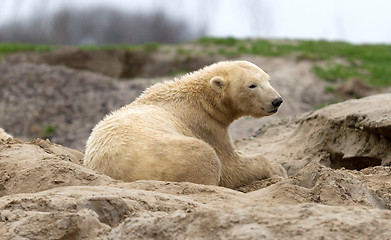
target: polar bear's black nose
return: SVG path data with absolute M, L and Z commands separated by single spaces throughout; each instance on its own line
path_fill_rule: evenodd
M 277 98 L 272 101 L 272 105 L 275 107 L 279 107 L 282 103 L 283 101 L 281 97 L 279 97 Z

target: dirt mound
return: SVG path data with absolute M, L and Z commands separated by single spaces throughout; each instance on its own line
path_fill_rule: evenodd
M 270 158 L 284 163 L 291 176 L 287 179 L 269 179 L 259 180 L 235 190 L 214 186 L 207 186 L 189 183 L 142 181 L 128 183 L 117 181 L 80 165 L 83 153 L 47 141 L 35 140 L 28 143 L 17 139 L 0 140 L 0 234 L 5 239 L 192 239 L 358 239 L 388 239 L 391 233 L 391 169 L 389 165 L 391 94 L 384 94 L 338 104 L 310 113 L 294 121 L 285 120 L 273 126 L 269 124 L 254 138 L 236 142 L 245 151 L 263 153 Z M 333 167 L 333 153 L 341 153 L 339 160 L 353 169 Z
M 147 54 L 140 52 L 119 51 L 111 50 L 89 51 L 73 48 L 63 48 L 56 51 L 40 53 L 31 53 L 25 52 L 9 55 L 5 57 L 5 62 L 12 64 L 21 63 L 26 63 L 43 64 L 59 66 L 66 66 L 70 68 L 100 73 L 108 76 L 120 78 L 134 77 L 141 75 L 143 68 L 148 60 L 149 56 Z
M 366 84 L 361 80 L 358 78 L 353 78 L 337 86 L 336 90 L 339 94 L 341 96 L 345 99 L 355 98 L 359 98 L 369 96 L 375 94 L 376 92 L 374 88 Z
M 317 163 L 310 163 L 290 178 L 274 184 L 270 184 L 267 188 L 259 187 L 259 184 L 263 184 L 264 180 L 257 181 L 247 186 L 241 187 L 238 191 L 247 192 L 255 191 L 248 195 L 256 196 L 258 200 L 268 202 L 284 204 L 295 204 L 309 202 L 318 203 L 326 205 L 337 205 L 341 206 L 360 205 L 376 208 L 387 209 L 391 209 L 391 196 L 384 194 L 377 194 L 374 190 L 369 188 L 363 182 L 379 184 L 381 181 L 371 179 L 371 175 L 362 173 L 358 171 L 340 170 L 334 170 Z M 390 190 L 391 184 L 391 175 L 387 178 L 383 179 Z M 390 172 L 390 167 L 377 167 L 386 172 Z
M 130 51 L 117 49 L 97 50 L 86 50 L 70 47 L 65 47 L 55 51 L 42 53 L 26 52 L 12 54 L 5 57 L 4 62 L 11 64 L 27 63 L 40 64 L 44 64 L 54 66 L 65 66 L 73 69 L 82 70 L 99 73 L 114 78 L 134 78 L 138 77 L 145 78 L 167 76 L 179 71 L 184 72 L 193 71 L 215 62 L 215 57 L 177 56 L 171 48 L 164 52 Z
M 0 68 L 0 126 L 13 135 L 27 140 L 38 137 L 48 138 L 57 143 L 81 150 L 84 146 L 87 138 L 93 126 L 107 114 L 113 110 L 134 100 L 151 82 L 150 80 L 121 81 L 90 72 L 78 71 L 58 66 L 26 64 L 11 64 L 1 63 Z
M 379 165 L 387 166 L 391 165 L 391 122 L 390 118 L 391 112 L 391 94 L 381 94 L 357 100 L 350 100 L 342 103 L 331 105 L 323 109 L 309 113 L 296 120 L 284 120 L 275 125 L 270 124 L 262 127 L 255 138 L 236 142 L 237 146 L 245 151 L 255 153 L 264 153 L 267 157 L 283 164 L 288 170 L 288 174 L 292 175 L 308 163 L 313 162 L 318 162 L 326 166 L 336 169 L 343 168 L 360 170 L 367 167 Z
M 9 139 L 4 141 L 0 139 L 0 196 L 4 196 L 17 193 L 25 193 L 36 192 L 62 186 L 85 185 L 99 185 L 114 182 L 111 178 L 99 175 L 95 172 L 85 167 L 80 165 L 84 156 L 81 152 L 54 144 L 47 140 L 37 139 L 27 143 L 17 139 Z

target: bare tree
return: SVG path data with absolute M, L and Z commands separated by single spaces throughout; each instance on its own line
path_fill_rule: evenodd
M 88 9 L 81 10 L 65 8 L 50 16 L 38 14 L 36 14 L 27 22 L 14 21 L 0 27 L 0 42 L 8 41 L 15 42 L 43 43 L 54 44 L 81 44 L 85 43 L 106 44 L 114 44 L 131 43 L 135 44 L 153 41 L 171 43 L 186 41 L 200 37 L 204 33 L 199 29 L 190 29 L 187 23 L 183 21 L 175 21 L 169 18 L 161 11 L 147 13 L 128 13 L 117 9 L 104 7 L 96 7 Z

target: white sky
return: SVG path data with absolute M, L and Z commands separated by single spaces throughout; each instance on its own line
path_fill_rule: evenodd
M 162 10 L 174 18 L 187 20 L 193 25 L 206 24 L 208 35 L 217 36 L 254 37 L 315 39 L 342 40 L 357 43 L 391 43 L 391 0 L 386 0 L 1 0 L 0 7 L 0 24 L 12 19 L 20 19 L 25 21 L 35 10 L 42 14 L 52 12 L 63 6 L 73 6 L 79 8 L 86 8 L 94 4 L 98 4 L 117 7 L 126 11 L 137 11 Z

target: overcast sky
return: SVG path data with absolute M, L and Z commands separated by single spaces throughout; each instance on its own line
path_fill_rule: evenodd
M 65 6 L 72 6 L 76 8 L 87 8 L 95 4 L 117 7 L 125 11 L 141 11 L 162 10 L 173 18 L 188 21 L 194 26 L 205 24 L 208 36 L 230 36 L 242 38 L 247 37 L 257 37 L 303 39 L 315 39 L 342 40 L 357 43 L 391 43 L 391 0 L 272 0 L 1 0 L 0 7 L 0 25 L 15 18 L 26 22 L 32 13 L 47 14 Z

